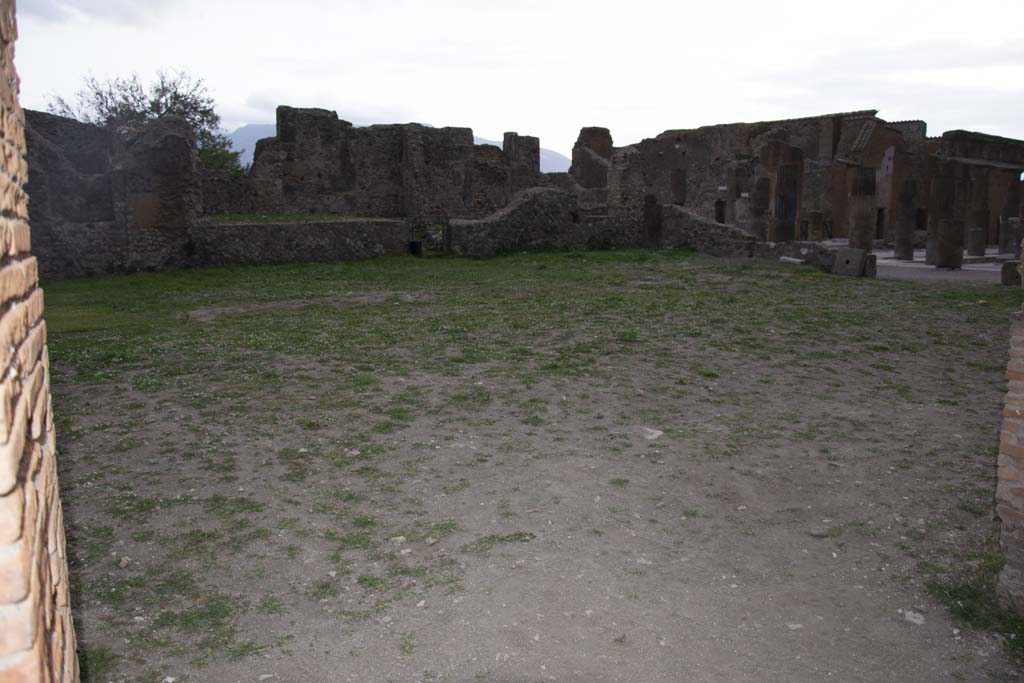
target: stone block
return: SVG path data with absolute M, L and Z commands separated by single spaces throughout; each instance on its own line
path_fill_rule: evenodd
M 1022 227 L 1022 221 L 1020 217 L 1004 219 L 1001 223 L 999 246 L 999 254 L 1012 254 L 1016 256 L 1020 255 L 1022 236 L 1021 225 Z
M 863 249 L 847 248 L 841 248 L 836 251 L 836 255 L 832 270 L 832 274 L 855 277 L 860 277 L 864 275 L 867 258 L 867 254 Z
M 11 492 L 4 496 L 0 496 L 0 546 L 16 542 L 21 537 L 24 508 L 24 491 L 22 487 L 15 487 Z
M 37 625 L 36 604 L 31 600 L 25 600 L 12 605 L 0 605 L 0 660 L 18 653 L 30 650 L 34 642 Z
M 1001 284 L 1007 286 L 1020 287 L 1022 283 L 1022 279 L 1020 271 L 1020 261 L 1009 261 L 1002 264 L 1001 273 Z
M 877 254 L 868 254 L 865 256 L 864 277 L 875 278 L 877 275 Z
M 986 252 L 986 245 L 987 237 L 985 227 L 980 225 L 973 225 L 968 229 L 967 238 L 967 251 L 969 256 L 984 256 Z

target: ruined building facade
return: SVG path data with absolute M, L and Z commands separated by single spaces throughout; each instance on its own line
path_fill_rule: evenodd
M 0 681 L 15 683 L 75 683 L 79 679 L 76 655 L 76 642 L 69 605 L 68 570 L 61 505 L 58 493 L 54 426 L 51 405 L 45 323 L 42 319 L 43 297 L 37 283 L 37 259 L 31 254 L 27 196 L 24 189 L 28 172 L 23 115 L 18 102 L 19 81 L 13 63 L 16 26 L 12 0 L 0 0 L 0 141 L 4 160 L 0 176 L 0 250 L 4 254 L 0 272 L 0 363 L 3 369 L 0 385 Z
M 539 139 L 507 132 L 502 147 L 475 144 L 470 128 L 437 128 L 416 124 L 353 126 L 328 110 L 279 107 L 277 111 L 277 136 L 257 142 L 253 163 L 246 173 L 214 172 L 199 165 L 185 122 L 167 117 L 135 130 L 111 130 L 37 112 L 28 112 L 28 153 L 35 172 L 30 180 L 36 248 L 44 275 L 58 276 L 203 265 L 344 259 L 406 253 L 411 243 L 428 243 L 434 251 L 476 256 L 530 249 L 594 249 L 638 246 L 683 247 L 726 256 L 792 256 L 827 269 L 835 253 L 828 240 L 845 238 L 867 252 L 880 241 L 895 245 L 898 258 L 913 258 L 914 248 L 928 246 L 928 259 L 983 253 L 990 244 L 1015 253 L 1020 242 L 1024 142 L 958 130 L 930 139 L 923 121 L 885 122 L 872 110 L 770 122 L 719 125 L 672 131 L 619 148 L 606 128 L 582 128 L 568 173 L 541 174 Z M 275 218 L 271 226 L 243 222 L 252 213 Z M 232 226 L 217 216 L 241 216 Z
M 244 174 L 211 171 L 198 164 L 193 137 L 183 120 L 167 116 L 135 130 L 114 130 L 40 112 L 26 111 L 29 162 L 34 170 L 29 183 L 36 249 L 44 275 L 57 277 L 231 263 L 276 262 L 318 259 L 334 260 L 406 253 L 410 239 L 425 228 L 455 220 L 485 217 L 509 205 L 516 193 L 542 184 L 539 139 L 506 132 L 503 147 L 474 144 L 470 128 L 436 128 L 415 124 L 355 127 L 328 110 L 279 107 L 277 136 L 258 142 L 252 167 Z M 227 226 L 202 219 L 227 213 L 282 215 L 280 226 Z M 322 220 L 314 224 L 295 224 L 296 217 L 314 214 Z
M 928 138 L 924 121 L 886 122 L 872 110 L 771 122 L 716 125 L 690 130 L 671 130 L 632 145 L 615 148 L 608 129 L 583 128 L 573 151 L 573 164 L 564 185 L 574 190 L 589 212 L 608 215 L 646 226 L 648 243 L 659 243 L 657 215 L 663 205 L 675 205 L 718 224 L 733 225 L 765 242 L 848 238 L 853 246 L 869 249 L 876 239 L 895 244 L 898 256 L 910 258 L 914 243 L 923 246 L 929 236 L 936 237 L 941 220 L 955 220 L 963 223 L 964 244 L 973 251 L 1001 243 L 1009 252 L 1010 220 L 1021 215 L 1021 174 L 1024 169 L 1024 142 L 964 131 L 949 131 L 939 138 Z
M 489 145 L 475 145 L 471 128 L 435 128 L 418 124 L 375 125 L 361 128 L 338 118 L 336 112 L 319 109 L 299 109 L 282 106 L 277 109 L 277 136 L 258 141 L 249 174 L 237 178 L 209 172 L 203 180 L 204 209 L 206 213 L 333 214 L 367 217 L 440 219 L 481 217 L 508 205 L 515 192 L 540 184 L 540 139 L 506 132 L 502 149 Z

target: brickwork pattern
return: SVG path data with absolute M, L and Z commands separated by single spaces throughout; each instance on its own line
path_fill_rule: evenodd
M 0 172 L 0 365 L 3 369 L 0 382 L 0 683 L 78 682 L 75 641 L 69 605 L 68 576 L 62 515 L 58 491 L 45 324 L 42 319 L 43 297 L 39 288 L 37 260 L 31 254 L 28 218 L 27 169 L 23 113 L 18 102 L 19 82 L 13 64 L 16 29 L 14 0 L 0 0 L 0 154 L 4 163 Z

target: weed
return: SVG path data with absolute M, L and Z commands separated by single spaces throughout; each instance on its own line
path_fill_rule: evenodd
M 996 590 L 997 577 L 1005 562 L 1003 556 L 996 550 L 981 554 L 974 569 L 959 577 L 929 580 L 926 584 L 929 593 L 943 604 L 960 622 L 977 630 L 1000 634 L 1008 651 L 1018 658 L 1024 657 L 1024 617 L 1000 603 Z
M 531 532 L 521 531 L 503 535 L 488 535 L 478 538 L 477 540 L 462 546 L 461 551 L 468 553 L 476 553 L 483 554 L 488 552 L 496 546 L 500 544 L 523 543 L 534 540 L 537 537 Z

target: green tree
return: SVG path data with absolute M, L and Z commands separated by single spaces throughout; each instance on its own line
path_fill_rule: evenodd
M 209 168 L 242 171 L 239 160 L 240 152 L 232 151 L 229 140 L 220 129 L 221 120 L 215 109 L 215 102 L 202 79 L 196 79 L 184 71 L 159 70 L 155 81 L 146 86 L 136 73 L 126 77 L 113 77 L 103 82 L 91 76 L 84 78 L 84 86 L 70 101 L 60 96 L 52 96 L 47 107 L 50 113 L 94 124 L 115 127 L 139 128 L 146 123 L 166 115 L 176 115 L 185 119 L 194 131 L 200 160 Z

